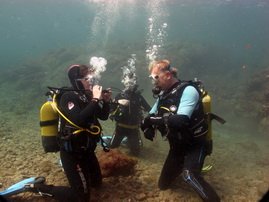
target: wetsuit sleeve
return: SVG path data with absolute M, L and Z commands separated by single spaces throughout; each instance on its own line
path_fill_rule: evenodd
M 81 109 L 79 97 L 76 94 L 72 93 L 65 93 L 62 97 L 60 101 L 60 107 L 62 111 L 66 117 L 76 124 L 82 127 L 85 127 L 89 124 L 87 123 L 93 122 L 96 111 L 98 108 L 99 107 L 97 102 L 90 102 L 85 108 Z
M 110 108 L 110 106 L 108 102 L 104 102 L 101 104 L 100 102 L 98 105 L 97 114 L 97 118 L 98 118 L 102 120 L 107 120 L 109 116 Z
M 140 101 L 142 108 L 143 106 L 144 111 L 149 112 L 151 108 L 147 101 L 145 99 L 141 94 L 140 96 Z
M 178 115 L 185 115 L 189 117 L 190 118 L 195 108 L 196 107 L 199 100 L 199 94 L 196 89 L 192 86 L 187 86 L 184 90 L 182 94 L 179 106 L 177 112 Z
M 188 126 L 190 122 L 190 118 L 199 100 L 199 94 L 196 89 L 192 86 L 187 86 L 184 90 L 182 94 L 179 106 L 177 112 L 177 114 L 169 116 L 168 121 L 167 123 L 169 127 L 173 128 L 182 129 L 186 129 Z

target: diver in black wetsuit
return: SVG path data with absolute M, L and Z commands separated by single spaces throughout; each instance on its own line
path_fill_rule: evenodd
M 110 148 L 114 148 L 119 147 L 124 137 L 127 137 L 127 145 L 129 148 L 131 154 L 137 156 L 140 152 L 141 142 L 140 144 L 141 139 L 140 134 L 140 123 L 143 118 L 143 112 L 147 112 L 150 110 L 150 106 L 145 99 L 141 94 L 141 91 L 138 90 L 138 85 L 133 85 L 135 86 L 130 86 L 124 90 L 120 93 L 115 96 L 115 102 L 119 102 L 120 100 L 125 99 L 129 101 L 128 105 L 122 105 L 120 104 L 116 106 L 112 107 L 112 112 L 110 118 L 116 121 L 116 127 L 112 139 L 110 143 Z
M 201 175 L 201 171 L 205 158 L 210 152 L 210 147 L 209 143 L 206 139 L 206 136 L 208 129 L 205 119 L 200 91 L 193 84 L 186 82 L 182 82 L 176 78 L 176 69 L 171 67 L 169 60 L 162 60 L 160 61 L 155 61 L 150 67 L 150 76 L 153 80 L 155 86 L 154 90 L 158 97 L 157 101 L 149 112 L 150 116 L 146 117 L 141 124 L 141 128 L 143 131 L 146 138 L 152 141 L 155 135 L 155 127 L 159 130 L 163 136 L 167 137 L 170 147 L 168 155 L 162 169 L 158 184 L 159 188 L 162 190 L 168 189 L 177 176 L 182 175 L 183 180 L 193 188 L 199 195 L 203 201 L 210 202 L 219 202 L 220 198 L 219 197 L 211 185 L 205 181 Z
M 66 118 L 60 117 L 61 122 L 59 139 L 60 145 L 60 154 L 61 160 L 65 173 L 71 187 L 64 187 L 41 184 L 39 185 L 34 185 L 33 191 L 42 193 L 45 195 L 51 196 L 58 201 L 85 202 L 90 200 L 90 187 L 99 187 L 102 183 L 102 178 L 99 164 L 94 152 L 98 141 L 100 140 L 101 126 L 98 119 L 104 120 L 108 119 L 109 113 L 109 102 L 111 98 L 111 91 L 109 90 L 103 91 L 101 86 L 97 85 L 93 85 L 93 70 L 85 65 L 72 65 L 68 70 L 68 76 L 72 85 L 73 91 L 66 91 L 61 97 L 58 104 L 59 109 Z M 80 130 L 72 124 L 73 123 L 84 129 Z

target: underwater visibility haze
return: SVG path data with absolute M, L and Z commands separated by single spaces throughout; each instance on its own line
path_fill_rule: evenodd
M 0 185 L 4 188 L 26 176 L 37 174 L 44 175 L 50 183 L 66 183 L 55 163 L 55 156 L 44 154 L 40 143 L 39 108 L 46 99 L 47 86 L 59 87 L 69 85 L 66 70 L 69 65 L 77 63 L 89 64 L 92 57 L 101 69 L 99 83 L 105 87 L 124 89 L 126 74 L 131 73 L 136 75 L 139 87 L 150 104 L 154 103 L 151 90 L 152 85 L 148 75 L 148 64 L 155 59 L 168 59 L 178 70 L 179 79 L 188 80 L 196 78 L 202 80 L 212 99 L 212 110 L 227 121 L 223 126 L 213 122 L 214 152 L 206 161 L 214 166 L 211 171 L 205 174 L 205 178 L 213 185 L 223 201 L 256 201 L 269 189 L 269 28 L 268 24 L 269 14 L 269 3 L 265 0 L 144 0 L 137 0 L 0 0 L 0 59 L 1 63 L 0 72 L 1 115 L 0 122 Z M 198 201 L 198 196 L 181 183 L 169 191 L 160 192 L 157 188 L 157 181 L 168 147 L 166 142 L 159 137 L 154 144 L 144 139 L 145 155 L 139 160 L 140 190 L 134 193 L 123 186 L 127 194 L 120 192 L 111 178 L 106 180 L 112 191 L 107 199 L 100 194 L 95 195 L 104 201 L 118 200 L 125 201 L 131 198 L 138 200 L 138 195 L 145 194 L 140 201 Z M 114 122 L 108 121 L 104 123 L 104 133 L 112 134 Z M 146 170 L 154 168 L 154 177 Z M 30 201 L 31 195 L 20 196 Z M 20 197 L 15 197 L 14 200 L 21 201 Z M 157 194 L 149 194 L 153 189 Z M 122 180 L 128 184 L 128 178 Z

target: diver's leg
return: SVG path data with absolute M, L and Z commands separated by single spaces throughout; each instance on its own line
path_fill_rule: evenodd
M 171 140 L 173 141 L 169 141 L 170 145 L 170 149 L 168 155 L 166 159 L 163 167 L 161 173 L 158 184 L 159 188 L 162 190 L 168 189 L 171 184 L 181 172 L 183 167 L 184 157 L 184 149 L 178 141 Z M 174 141 L 173 143 L 171 142 Z
M 43 196 L 51 197 L 56 200 L 62 202 L 71 202 L 76 201 L 81 202 L 85 202 L 89 201 L 88 189 L 86 195 L 84 192 L 83 188 L 81 188 L 81 179 L 77 171 L 77 167 L 76 158 L 78 157 L 73 156 L 73 154 L 67 152 L 61 151 L 60 152 L 61 159 L 63 166 L 64 170 L 71 187 L 65 186 L 59 186 L 49 185 L 41 183 L 29 184 L 27 188 L 28 191 L 30 191 L 41 194 Z
M 200 196 L 203 200 L 203 201 L 210 202 L 217 202 L 221 200 L 215 191 L 211 186 L 209 183 L 207 183 L 201 175 L 201 171 L 204 161 L 206 155 L 206 151 L 205 144 L 195 144 L 197 145 L 192 145 L 187 152 L 186 156 L 185 156 L 183 172 L 183 177 L 184 181 L 190 185 Z
M 91 186 L 97 188 L 101 186 L 102 184 L 102 178 L 100 166 L 97 158 L 94 152 L 90 152 L 89 154 L 88 167 L 89 165 L 88 169 L 90 174 L 90 182 Z
M 82 154 L 70 153 L 65 151 L 61 151 L 60 153 L 61 159 L 65 173 L 71 187 L 69 191 L 72 193 L 74 199 L 75 196 L 75 201 L 89 201 L 90 197 L 90 186 L 89 178 L 90 180 L 90 175 L 87 170 L 85 170 L 84 162 L 87 157 L 88 159 L 88 153 Z
M 0 202 L 7 202 L 7 199 L 3 198 L 5 197 L 0 195 Z
M 77 200 L 77 198 L 75 194 L 73 192 L 70 187 L 62 186 L 58 186 L 43 184 L 33 184 L 32 187 L 28 188 L 28 192 L 29 191 L 40 194 L 41 195 L 45 197 L 52 197 L 52 199 L 54 199 L 60 202 L 71 202 L 75 201 L 84 202 L 81 200 Z
M 136 156 L 139 155 L 140 151 L 140 138 L 139 129 L 126 129 L 126 134 L 128 134 L 127 137 L 128 137 L 127 142 L 129 149 L 130 147 L 130 152 L 131 154 Z
M 110 144 L 110 148 L 115 148 L 119 147 L 125 135 L 123 129 L 124 128 L 122 128 L 116 124 L 115 132 L 114 133 L 111 140 Z

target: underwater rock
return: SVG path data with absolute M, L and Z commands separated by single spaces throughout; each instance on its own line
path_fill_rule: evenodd
M 108 152 L 100 151 L 97 155 L 97 156 L 100 166 L 102 174 L 103 177 L 116 176 L 121 176 L 119 175 L 126 176 L 131 174 L 134 172 L 134 168 L 137 163 L 137 159 L 130 157 L 116 149 L 112 149 Z

